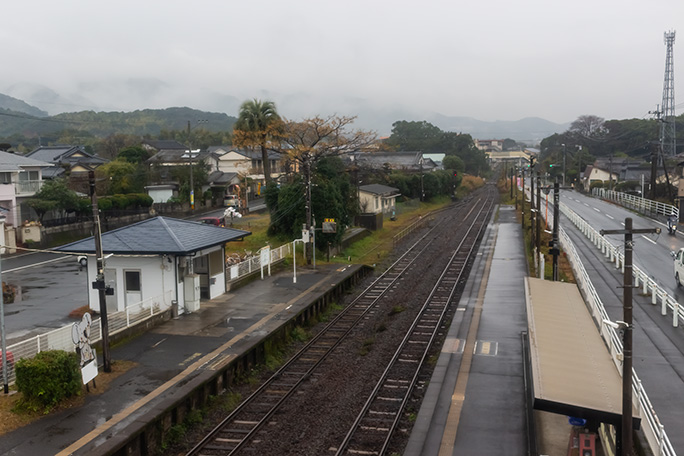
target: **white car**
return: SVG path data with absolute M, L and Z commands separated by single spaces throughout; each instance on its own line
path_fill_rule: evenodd
M 684 285 L 684 248 L 682 248 L 677 251 L 672 251 L 671 254 L 674 258 L 674 274 L 676 282 L 678 287 Z

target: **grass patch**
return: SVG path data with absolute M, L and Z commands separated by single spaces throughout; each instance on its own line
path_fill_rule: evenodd
M 290 334 L 291 339 L 296 342 L 303 342 L 307 341 L 310 337 L 310 334 L 303 328 L 299 326 L 298 326 L 294 328 L 293 328 Z
M 403 312 L 407 309 L 403 306 L 399 305 L 395 306 L 393 306 L 389 313 L 389 316 L 392 316 Z
M 13 411 L 22 398 L 22 394 L 17 392 L 14 388 L 9 395 L 0 394 L 0 436 L 27 425 L 45 416 L 42 412 L 21 411 Z M 87 397 L 101 394 L 109 389 L 111 382 L 121 375 L 137 365 L 135 362 L 122 360 L 112 362 L 112 372 L 106 374 L 102 372 L 96 377 L 97 388 L 91 387 L 88 393 L 84 387 L 81 395 L 72 397 L 59 403 L 52 413 L 56 413 L 65 410 L 81 406 L 84 404 Z
M 359 351 L 359 356 L 363 356 L 367 355 L 370 351 L 375 342 L 375 338 L 368 338 L 363 341 L 361 349 Z

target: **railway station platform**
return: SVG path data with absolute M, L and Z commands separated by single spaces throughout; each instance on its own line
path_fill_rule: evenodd
M 210 301 L 203 301 L 199 311 L 170 320 L 137 337 L 111 348 L 112 361 L 123 360 L 135 362 L 134 367 L 112 380 L 107 390 L 100 393 L 88 394 L 83 405 L 56 413 L 2 436 L 0 440 L 0 455 L 87 455 L 114 454 L 131 435 L 140 434 L 145 425 L 156 420 L 187 395 L 189 390 L 233 360 L 245 354 L 266 337 L 303 312 L 307 312 L 313 304 L 334 290 L 338 290 L 368 272 L 368 267 L 360 265 L 319 265 L 316 269 L 297 267 L 297 280 L 294 284 L 292 269 L 282 270 L 262 280 L 257 279 L 246 285 Z
M 523 282 L 528 270 L 523 249 L 522 230 L 516 219 L 514 207 L 501 206 L 486 231 L 443 347 L 403 456 L 500 455 L 525 455 L 528 448 L 522 355 L 521 332 L 527 328 Z

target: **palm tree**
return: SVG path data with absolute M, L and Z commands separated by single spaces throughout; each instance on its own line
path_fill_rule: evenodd
M 267 141 L 275 124 L 279 123 L 281 119 L 276 109 L 275 103 L 271 101 L 262 101 L 255 98 L 242 103 L 239 110 L 238 120 L 235 124 L 234 129 L 243 133 L 241 143 L 245 144 L 258 145 L 262 153 L 262 160 L 265 180 L 267 184 L 271 181 L 270 168 L 270 163 L 268 158 Z

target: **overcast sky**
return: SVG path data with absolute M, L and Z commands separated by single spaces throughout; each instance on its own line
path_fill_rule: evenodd
M 609 119 L 644 118 L 661 103 L 666 55 L 663 32 L 679 30 L 674 49 L 676 114 L 684 107 L 684 1 L 608 0 L 537 1 L 483 0 L 415 1 L 391 0 L 292 0 L 230 1 L 120 0 L 109 2 L 67 0 L 5 1 L 0 35 L 4 65 L 0 75 L 0 92 L 15 96 L 28 93 L 27 84 L 41 84 L 65 96 L 59 111 L 90 109 L 127 110 L 185 105 L 206 110 L 207 97 L 222 94 L 242 99 L 271 97 L 279 101 L 278 109 L 287 117 L 330 113 L 361 105 L 387 110 L 400 108 L 413 112 L 435 112 L 451 116 L 468 116 L 483 120 L 514 120 L 534 116 L 560 123 L 572 121 L 579 115 L 592 114 Z M 39 106 L 41 100 L 25 100 Z

